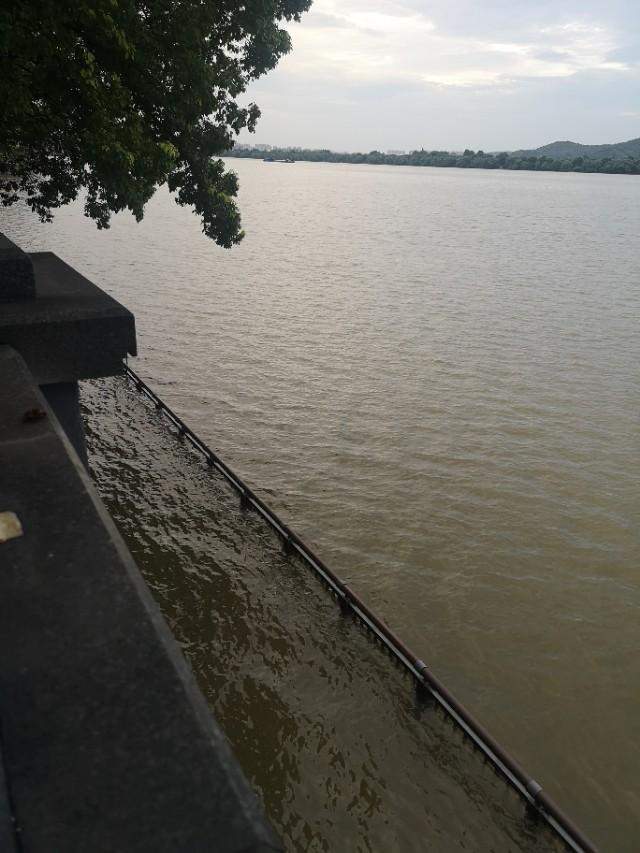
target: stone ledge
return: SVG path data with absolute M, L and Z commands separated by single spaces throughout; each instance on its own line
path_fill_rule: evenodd
M 132 313 L 52 253 L 47 252 L 24 255 L 32 263 L 35 279 L 35 298 L 4 302 L 0 311 L 0 343 L 12 346 L 22 355 L 37 384 L 49 384 L 117 374 L 125 355 L 136 355 L 135 321 Z
M 258 805 L 194 681 L 190 671 L 130 555 L 74 451 L 19 356 L 7 346 L 0 347 L 0 510 L 17 513 L 25 535 L 0 544 L 0 714 L 4 768 L 23 849 L 35 853 L 115 853 L 210 853 L 264 853 L 283 849 L 261 815 Z
M 24 252 L 4 235 L 0 233 L 0 303 L 18 300 L 33 299 L 35 295 L 35 281 L 32 263 L 28 255 Z

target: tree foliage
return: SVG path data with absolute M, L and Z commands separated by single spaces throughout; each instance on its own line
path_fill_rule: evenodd
M 202 219 L 205 234 L 228 248 L 243 237 L 236 203 L 237 179 L 216 156 L 233 146 L 233 138 L 243 127 L 253 131 L 259 112 L 257 105 L 239 106 L 238 99 L 251 81 L 275 66 L 279 58 L 290 49 L 290 38 L 280 24 L 299 17 L 312 0 L 26 0 L 0 0 L 0 198 L 5 206 L 24 198 L 43 220 L 50 220 L 52 211 L 86 191 L 85 212 L 101 227 L 107 227 L 111 214 L 127 208 L 140 220 L 146 203 L 159 185 L 167 183 L 179 204 L 192 206 Z
M 623 174 L 640 174 L 640 157 L 614 158 L 610 157 L 598 158 L 581 157 L 569 158 L 555 158 L 548 156 L 523 156 L 518 153 L 512 154 L 505 152 L 493 154 L 467 149 L 461 154 L 455 152 L 416 150 L 406 154 L 387 154 L 377 151 L 365 153 L 333 152 L 326 149 L 274 148 L 268 152 L 269 158 L 321 162 L 373 164 L 495 169 Z M 225 156 L 256 159 L 262 159 L 266 156 L 263 149 L 241 147 L 227 152 Z

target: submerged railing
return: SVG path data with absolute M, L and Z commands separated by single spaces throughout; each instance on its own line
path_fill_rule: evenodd
M 457 699 L 419 657 L 368 607 L 364 601 L 327 566 L 300 537 L 285 524 L 274 511 L 267 506 L 238 475 L 193 432 L 128 365 L 124 364 L 125 375 L 131 380 L 138 391 L 143 393 L 175 426 L 180 437 L 186 438 L 194 448 L 203 454 L 208 464 L 218 470 L 239 494 L 242 508 L 253 508 L 281 538 L 285 553 L 298 555 L 324 582 L 335 597 L 344 612 L 351 613 L 370 631 L 413 676 L 417 689 L 430 695 L 503 777 L 520 795 L 529 809 L 542 818 L 570 849 L 582 853 L 597 853 L 597 849 L 543 789 L 491 735 L 481 723 Z

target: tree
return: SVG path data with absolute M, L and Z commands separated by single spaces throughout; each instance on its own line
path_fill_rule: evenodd
M 238 99 L 250 82 L 272 68 L 290 48 L 290 36 L 279 24 L 296 19 L 312 4 L 309 0 L 0 0 L 0 199 L 5 207 L 23 198 L 43 221 L 52 219 L 52 211 L 86 191 L 85 212 L 101 228 L 108 227 L 111 214 L 127 208 L 140 220 L 145 206 L 157 187 L 166 183 L 179 204 L 192 206 L 202 219 L 204 233 L 226 248 L 242 240 L 239 212 L 234 201 L 239 186 L 235 174 L 226 170 L 218 155 L 232 147 L 234 136 L 243 128 L 253 130 L 260 113 L 257 105 L 240 106 Z

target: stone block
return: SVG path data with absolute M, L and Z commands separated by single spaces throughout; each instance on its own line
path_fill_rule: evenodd
M 30 257 L 4 235 L 0 233 L 0 303 L 26 300 L 35 298 L 35 279 L 33 267 Z
M 52 253 L 46 252 L 26 256 L 32 264 L 36 283 L 35 299 L 6 302 L 0 311 L 0 344 L 10 345 L 21 354 L 37 383 L 41 385 L 114 375 L 121 371 L 121 363 L 127 354 L 136 355 L 135 319 L 131 312 Z

